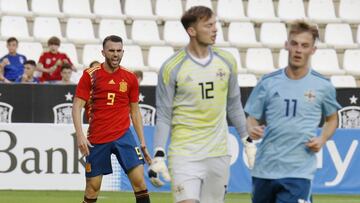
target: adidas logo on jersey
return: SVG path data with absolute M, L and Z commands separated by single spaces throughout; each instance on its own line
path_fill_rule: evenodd
M 110 84 L 115 84 L 114 80 L 112 79 L 107 83 Z
M 194 80 L 188 75 L 185 79 L 186 82 L 192 82 Z

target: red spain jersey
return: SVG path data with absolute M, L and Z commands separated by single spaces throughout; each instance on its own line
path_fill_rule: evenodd
M 86 101 L 85 107 L 87 118 L 89 122 L 88 134 L 88 138 L 91 143 L 98 144 L 111 142 L 123 136 L 130 126 L 130 103 L 134 103 L 138 102 L 139 88 L 138 82 L 135 74 L 125 69 L 121 66 L 113 73 L 106 72 L 102 63 L 99 67 L 85 69 L 76 89 L 76 96 Z
M 60 53 L 60 52 L 53 54 L 55 53 L 48 52 L 44 52 L 40 57 L 38 62 L 43 64 L 44 69 L 48 69 L 56 64 L 57 60 L 60 60 L 71 65 L 72 65 L 72 62 L 71 61 L 65 53 Z M 41 77 L 40 80 L 41 82 L 46 81 L 61 80 L 62 78 L 60 73 L 61 71 L 61 66 L 59 65 L 55 71 L 50 74 L 48 73 L 43 72 Z

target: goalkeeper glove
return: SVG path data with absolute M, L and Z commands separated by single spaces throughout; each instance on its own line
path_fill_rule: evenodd
M 160 173 L 165 181 L 170 181 L 171 179 L 169 174 L 168 169 L 165 162 L 165 153 L 163 149 L 159 148 L 158 148 L 154 150 L 156 151 L 156 152 L 148 171 L 148 175 L 152 184 L 156 187 L 160 187 L 164 185 L 164 183 L 160 178 Z
M 256 146 L 253 142 L 250 137 L 246 136 L 246 137 L 242 139 L 243 144 L 245 149 L 245 152 L 247 159 L 249 169 L 252 169 L 254 165 L 255 161 L 256 152 L 257 150 Z

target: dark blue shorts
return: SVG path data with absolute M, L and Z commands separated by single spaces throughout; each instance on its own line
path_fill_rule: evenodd
M 311 181 L 307 179 L 297 178 L 269 179 L 265 179 L 253 177 L 252 180 L 252 203 L 310 203 L 309 199 L 310 197 Z
M 112 173 L 111 154 L 115 154 L 118 161 L 125 173 L 127 173 L 133 168 L 141 164 L 144 164 L 144 160 L 139 147 L 137 146 L 133 135 L 129 129 L 122 137 L 114 141 L 108 143 L 100 144 L 94 144 L 93 147 L 89 147 L 90 155 L 86 157 L 86 165 L 85 169 L 86 173 L 86 177 L 94 177 L 100 175 L 104 175 Z

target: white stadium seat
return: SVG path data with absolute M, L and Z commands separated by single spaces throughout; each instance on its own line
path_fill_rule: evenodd
M 100 62 L 104 61 L 104 58 L 101 51 L 102 51 L 102 45 L 98 44 L 85 44 L 83 48 L 83 50 L 82 63 L 86 66 L 84 67 L 88 67 L 91 62 L 95 60 L 99 61 Z
M 152 9 L 152 5 L 151 0 L 126 0 L 125 3 L 124 10 L 126 15 L 132 19 L 140 19 L 144 20 L 148 19 L 152 20 L 156 19 L 156 16 L 153 15 Z
M 64 14 L 68 17 L 81 18 L 91 18 L 91 19 L 95 18 L 95 16 L 92 12 L 91 14 L 90 5 L 90 4 L 89 0 L 63 0 L 63 2 L 62 6 Z
M 279 0 L 278 5 L 278 16 L 281 20 L 286 21 L 292 21 L 298 19 L 304 19 L 306 18 L 304 4 L 303 0 Z
M 289 55 L 288 57 L 289 52 L 285 49 L 281 49 L 279 53 L 278 62 L 278 66 L 276 67 L 280 68 L 284 68 L 288 65 L 288 61 Z
M 42 43 L 36 42 L 19 42 L 18 50 L 17 51 L 22 54 L 25 55 L 28 60 L 33 60 L 37 62 L 39 60 L 40 56 L 43 52 L 43 48 L 41 44 Z
M 168 58 L 174 54 L 174 50 L 173 47 L 169 46 L 152 46 L 149 48 L 148 59 L 148 65 L 150 69 L 150 70 L 158 72 L 160 69 L 162 65 Z
M 339 7 L 339 18 L 344 21 L 348 23 L 355 24 L 356 22 L 356 24 L 360 23 L 360 1 L 356 0 L 340 0 Z
M 343 63 L 343 67 L 347 74 L 350 74 L 357 77 L 358 79 L 360 76 L 360 49 L 349 49 L 351 50 L 346 50 L 344 53 Z
M 158 81 L 158 74 L 156 72 L 152 72 L 144 71 L 143 74 L 143 79 L 140 84 L 142 85 L 140 86 L 156 86 Z
M 186 0 L 185 5 L 185 10 L 187 10 L 192 7 L 195 6 L 196 6 L 200 5 L 205 6 L 211 9 L 212 9 L 212 5 L 211 0 Z
M 90 19 L 86 18 L 69 18 L 67 22 L 66 29 L 66 36 L 68 40 L 74 43 L 84 44 L 89 43 L 100 43 L 99 39 L 96 39 L 94 35 L 94 31 L 92 23 Z
M 117 0 L 94 0 L 93 9 L 95 14 L 97 18 L 109 18 L 118 19 L 116 18 L 124 19 L 125 17 L 122 12 L 121 1 Z
M 337 88 L 356 88 L 356 81 L 354 77 L 350 75 L 334 75 L 330 77 L 330 79 L 331 83 Z
M 356 41 L 359 45 L 360 43 L 360 25 L 358 25 L 356 36 Z
M 238 49 L 233 47 L 221 47 L 221 49 L 225 50 L 231 53 L 234 57 L 236 61 L 238 70 L 238 73 L 246 73 L 246 69 L 243 68 L 241 60 L 240 54 Z
M 358 46 L 359 45 L 355 44 L 353 38 L 351 28 L 349 24 L 327 24 L 325 28 L 325 43 L 333 48 L 338 49 L 357 48 Z
M 175 46 L 177 47 L 181 46 L 185 46 L 189 41 L 189 37 L 183 26 L 180 21 L 166 21 L 164 25 L 164 39 L 167 45 Z
M 64 17 L 64 15 L 60 10 L 59 4 L 59 0 L 32 0 L 31 3 L 31 8 L 34 15 L 39 16 L 60 17 Z
M 238 85 L 241 87 L 252 87 L 256 86 L 257 82 L 257 79 L 255 75 L 253 74 L 238 74 L 238 78 L 237 76 L 238 81 Z
M 6 41 L 0 41 L 0 55 L 3 56 L 7 54 L 8 54 L 8 49 L 7 48 Z
M 317 23 L 323 23 L 340 22 L 340 19 L 336 18 L 334 4 L 333 5 L 333 0 L 309 0 L 308 5 L 308 15 L 309 19 Z
M 274 6 L 272 0 L 248 0 L 247 15 L 252 21 L 257 22 L 277 22 L 281 21 L 275 16 Z
M 75 45 L 71 43 L 61 43 L 60 48 L 59 46 L 59 51 L 63 53 L 66 53 L 67 55 L 70 59 L 74 66 L 78 68 L 82 68 L 82 66 L 79 62 L 77 53 Z M 87 66 L 90 64 L 85 64 L 83 65 Z
M 287 39 L 287 32 L 286 27 L 284 23 L 263 23 L 261 24 L 260 35 L 260 42 L 265 46 L 271 48 L 283 48 Z
M 222 27 L 220 22 L 218 22 L 216 23 L 217 31 L 215 43 L 215 46 L 229 46 L 230 44 L 229 42 L 225 41 Z
M 1 0 L 0 2 L 0 6 L 1 14 L 4 15 L 12 15 L 19 16 L 28 17 L 32 16 L 32 12 L 29 11 L 28 7 L 27 0 Z
M 60 41 L 64 41 L 61 31 L 61 26 L 59 21 L 58 18 L 54 17 L 35 17 L 34 19 L 33 30 L 33 34 L 35 39 L 42 42 L 47 42 L 48 39 L 53 36 L 59 37 L 62 40 Z
M 149 68 L 145 67 L 143 57 L 142 51 L 140 46 L 134 45 L 125 45 L 124 48 L 124 54 L 121 63 L 125 68 L 132 70 L 136 70 L 147 71 L 148 69 Z
M 246 47 L 244 48 L 251 47 L 259 47 L 263 46 L 256 40 L 256 36 L 254 27 L 253 23 L 247 22 L 231 22 L 228 29 L 228 40 L 232 46 L 241 47 Z
M 218 0 L 217 7 L 217 16 L 219 20 L 227 22 L 240 21 L 249 21 L 249 20 L 245 15 L 244 11 L 243 2 L 238 0 Z
M 247 68 L 249 72 L 251 72 L 255 74 L 266 74 L 271 72 L 275 70 L 272 54 L 271 50 L 267 48 L 249 48 L 246 53 L 246 68 Z
M 183 11 L 182 4 L 181 0 L 156 0 L 155 9 L 155 13 L 160 20 L 178 20 L 181 18 Z
M 19 41 L 33 41 L 33 37 L 30 37 L 28 27 L 27 21 L 26 21 L 25 17 L 17 16 L 2 16 L 1 21 L 1 35 L 2 39 L 6 39 L 10 37 L 14 37 L 18 38 Z
M 338 60 L 336 52 L 334 49 L 317 49 L 311 58 L 311 67 L 315 70 L 324 75 L 340 75 L 345 73 L 345 71 L 340 69 Z
M 131 44 L 132 42 L 127 36 L 126 28 L 123 20 L 117 19 L 101 19 L 99 25 L 99 37 L 101 41 L 105 38 L 110 35 L 116 35 L 120 36 L 123 40 L 123 43 L 126 44 Z
M 132 29 L 131 34 L 132 32 L 132 38 L 133 42 L 139 45 L 143 46 L 160 45 L 164 45 L 165 43 L 164 41 L 160 40 L 159 31 L 158 32 L 158 27 L 155 21 L 151 20 L 134 20 L 132 25 Z

